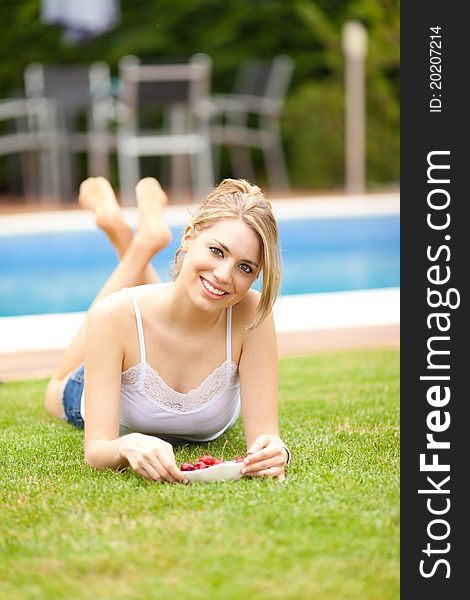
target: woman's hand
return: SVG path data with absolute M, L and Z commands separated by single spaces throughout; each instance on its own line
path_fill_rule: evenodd
M 175 459 L 172 445 L 169 443 L 156 437 L 139 433 L 133 433 L 122 437 L 122 448 L 121 453 L 135 472 L 150 480 L 175 483 L 186 483 L 187 479 L 177 466 Z
M 282 440 L 276 435 L 259 435 L 256 439 L 247 452 L 247 456 L 244 462 L 245 466 L 243 467 L 241 472 L 246 475 L 263 476 L 275 476 L 282 480 L 285 476 L 284 471 L 287 461 L 288 455 Z

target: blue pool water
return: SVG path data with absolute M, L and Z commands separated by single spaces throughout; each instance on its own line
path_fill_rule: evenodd
M 394 287 L 399 287 L 399 215 L 347 218 L 305 219 L 279 221 L 279 225 L 283 262 L 282 294 L 294 294 Z M 104 234 L 100 231 L 30 234 L 0 237 L 0 316 L 85 311 L 117 263 L 117 259 Z M 153 262 L 163 280 L 169 280 L 168 271 L 181 231 L 173 228 L 174 243 L 156 258 Z

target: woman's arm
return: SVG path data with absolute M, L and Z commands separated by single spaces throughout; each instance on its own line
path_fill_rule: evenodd
M 246 461 L 245 474 L 268 475 L 282 477 L 287 460 L 288 454 L 279 435 L 278 420 L 278 398 L 277 394 L 278 378 L 278 366 L 277 343 L 273 317 L 272 312 L 259 326 L 245 333 L 239 366 L 242 406 L 242 414 L 247 448 L 249 456 Z
M 137 472 L 148 479 L 172 481 L 184 481 L 185 477 L 176 466 L 172 445 L 153 436 L 135 433 L 119 437 L 120 415 L 120 398 L 121 376 L 124 351 L 123 339 L 134 339 L 130 329 L 136 323 L 131 319 L 124 303 L 119 301 L 118 295 L 113 294 L 97 303 L 88 313 L 85 358 L 85 460 L 91 467 L 116 469 L 130 466 Z
M 120 387 L 123 354 L 122 335 L 123 321 L 122 308 L 117 305 L 114 297 L 110 296 L 97 303 L 88 313 L 85 353 L 85 386 L 84 390 L 85 400 L 85 461 L 94 468 L 118 468 L 126 465 L 120 451 L 122 442 L 119 436 Z

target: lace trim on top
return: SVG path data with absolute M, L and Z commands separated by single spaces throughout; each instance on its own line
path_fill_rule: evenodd
M 238 369 L 238 365 L 231 360 L 226 360 L 209 374 L 199 386 L 186 393 L 179 392 L 170 387 L 152 366 L 147 362 L 142 362 L 122 372 L 121 384 L 123 389 L 130 389 L 139 391 L 155 404 L 165 409 L 180 413 L 186 413 L 198 411 L 207 406 L 217 399 L 230 387 L 236 383 Z

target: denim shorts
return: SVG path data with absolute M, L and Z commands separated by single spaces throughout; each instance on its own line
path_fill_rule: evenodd
M 84 367 L 82 364 L 78 369 L 71 374 L 64 388 L 62 399 L 65 416 L 63 419 L 78 429 L 84 429 L 84 423 L 80 411 L 81 401 L 84 385 Z

